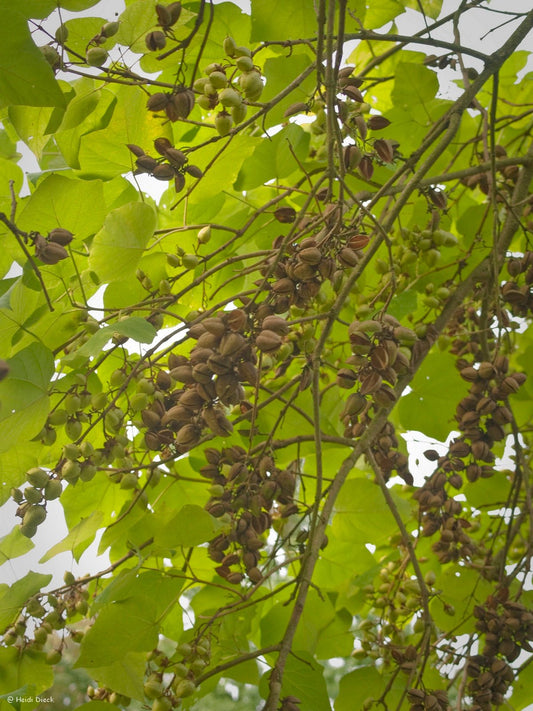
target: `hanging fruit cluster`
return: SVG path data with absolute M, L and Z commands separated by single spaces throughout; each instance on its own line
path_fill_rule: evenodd
M 46 238 L 36 232 L 30 234 L 30 238 L 35 249 L 35 255 L 38 260 L 44 264 L 53 265 L 64 259 L 68 258 L 69 254 L 65 247 L 73 240 L 73 233 L 63 228 L 55 228 L 49 232 Z
M 200 473 L 212 482 L 210 489 L 211 497 L 205 509 L 217 518 L 224 517 L 232 530 L 216 537 L 209 543 L 209 556 L 219 564 L 215 571 L 233 585 L 240 583 L 246 574 L 253 583 L 261 582 L 263 576 L 258 567 L 261 549 L 266 546 L 266 540 L 262 536 L 272 525 L 274 515 L 285 519 L 299 510 L 294 500 L 297 480 L 296 472 L 291 469 L 279 469 L 270 455 L 264 454 L 257 458 L 249 457 L 243 448 L 236 446 L 220 450 L 212 448 L 205 449 L 205 455 L 209 463 L 200 469 Z M 274 511 L 274 500 L 279 504 Z M 237 571 L 231 566 L 238 566 Z
M 154 147 L 162 158 L 157 159 L 145 153 L 144 149 L 134 144 L 126 144 L 130 151 L 137 157 L 135 174 L 142 174 L 146 173 L 162 181 L 174 180 L 175 192 L 179 192 L 185 187 L 185 176 L 190 175 L 197 179 L 202 177 L 202 170 L 194 165 L 189 165 L 187 155 L 173 146 L 170 140 L 163 136 L 154 140 Z

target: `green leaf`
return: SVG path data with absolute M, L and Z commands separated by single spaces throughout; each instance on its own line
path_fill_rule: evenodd
M 417 0 L 402 0 L 404 5 L 418 12 L 423 12 L 427 16 L 435 20 L 438 18 L 442 7 L 442 0 L 426 0 L 422 3 Z
M 137 596 L 110 604 L 101 610 L 96 620 L 84 637 L 81 646 L 81 653 L 75 667 L 103 667 L 119 662 L 130 652 L 146 652 L 152 649 L 157 645 L 158 633 L 158 627 L 153 614 L 153 600 L 148 597 Z
M 86 341 L 81 347 L 64 357 L 62 362 L 73 364 L 79 362 L 83 359 L 95 355 L 101 351 L 104 347 L 115 335 L 128 337 L 140 343 L 151 343 L 156 335 L 156 331 L 152 324 L 145 319 L 138 317 L 128 317 L 123 320 L 116 323 L 111 326 L 105 326 L 101 328 Z
M 4 3 L 2 7 L 2 24 L 0 28 L 0 65 L 3 69 L 0 73 L 0 97 L 3 105 L 50 106 L 65 106 L 64 98 L 50 66 L 32 40 L 25 15 L 17 7 Z
M 69 178 L 55 174 L 46 177 L 39 185 L 26 204 L 18 219 L 18 224 L 21 229 L 41 231 L 42 235 L 58 226 L 69 230 L 75 235 L 74 240 L 70 245 L 74 248 L 81 248 L 81 240 L 95 233 L 101 226 L 106 214 L 106 208 L 103 197 L 103 187 L 100 181 L 88 181 Z M 86 263 L 83 257 L 77 255 L 82 270 Z
M 43 652 L 36 652 L 32 650 L 26 650 L 22 653 L 15 647 L 2 647 L 0 651 L 0 695 L 5 696 L 14 692 L 23 697 L 33 697 L 51 686 L 53 679 L 53 668 L 45 663 Z
M 266 3 L 261 0 L 252 0 L 252 32 L 251 37 L 252 41 L 300 39 L 314 36 L 316 32 L 316 17 L 314 5 L 306 0 L 293 0 L 289 3 L 278 0 L 274 3 Z
M 144 700 L 143 679 L 146 666 L 146 652 L 133 652 L 125 650 L 123 657 L 111 664 L 91 667 L 90 671 L 91 675 L 96 679 L 101 686 L 108 687 L 121 694 L 142 701 Z M 93 702 L 87 705 L 89 711 L 91 711 Z M 120 629 L 114 632 L 120 634 Z M 109 711 L 109 704 L 107 704 L 107 711 Z
M 120 280 L 129 275 L 133 276 L 143 252 L 154 231 L 156 222 L 154 209 L 145 203 L 137 202 L 125 205 L 116 209 L 109 213 L 102 228 L 95 237 L 92 246 L 89 261 L 89 267 L 98 273 L 103 282 L 110 282 Z
M 466 392 L 464 384 L 454 368 L 455 359 L 450 353 L 433 350 L 425 359 L 411 384 L 412 391 L 401 398 L 398 407 L 398 414 L 403 427 L 407 430 L 414 430 L 422 432 L 429 437 L 441 441 L 445 441 L 450 431 L 456 427 L 454 416 L 457 403 Z
M 215 520 L 203 507 L 187 504 L 176 513 L 166 511 L 166 515 L 160 514 L 158 520 L 154 522 L 154 540 L 156 545 L 166 548 L 176 548 L 182 546 L 196 546 L 213 538 L 217 530 L 218 526 Z
M 10 533 L 0 539 L 0 565 L 19 556 L 23 555 L 34 548 L 35 544 L 28 538 L 22 534 L 21 534 L 19 526 L 15 526 Z
M 21 608 L 28 599 L 51 581 L 53 575 L 48 575 L 37 573 L 30 571 L 26 575 L 9 586 L 5 585 L 0 585 L 0 628 L 2 630 L 16 618 Z
M 348 480 L 344 485 L 337 500 L 336 513 L 332 526 L 332 533 L 334 537 L 362 544 L 371 543 L 377 546 L 397 531 L 397 524 L 378 486 L 369 479 L 357 478 Z M 405 517 L 410 513 L 410 504 L 396 495 L 393 488 L 390 492 L 400 514 Z
M 71 551 L 74 559 L 78 562 L 81 555 L 94 540 L 95 533 L 101 526 L 104 514 L 100 511 L 95 511 L 90 516 L 81 520 L 78 525 L 71 529 L 65 538 L 48 550 L 46 554 L 40 559 L 39 563 L 45 563 L 56 555 L 66 551 Z
M 287 659 L 283 676 L 281 697 L 292 695 L 300 699 L 300 711 L 332 711 L 323 674 L 323 668 L 309 653 L 295 649 Z M 260 684 L 260 690 L 263 696 L 266 696 L 267 684 L 269 673 L 263 675 Z
M 365 29 L 372 30 L 378 29 L 387 23 L 393 20 L 405 11 L 404 4 L 395 0 L 381 0 L 376 3 L 368 3 L 364 18 L 364 25 Z
M 411 115 L 415 114 L 419 114 L 424 111 L 425 104 L 434 99 L 439 87 L 439 82 L 436 73 L 422 64 L 400 62 L 395 69 L 395 80 L 392 92 L 391 97 L 395 104 Z
M 50 380 L 54 371 L 54 364 L 53 355 L 49 349 L 39 343 L 33 343 L 17 353 L 14 357 L 8 360 L 10 371 L 8 376 L 0 387 L 1 396 L 0 405 L 0 452 L 6 451 L 24 439 L 32 439 L 42 428 L 48 412 L 48 397 L 47 392 Z
M 365 701 L 372 698 L 376 700 L 380 698 L 386 685 L 388 680 L 374 667 L 367 666 L 355 669 L 341 678 L 338 695 L 335 701 L 334 707 L 335 711 L 351 711 L 362 708 Z M 387 695 L 388 705 L 389 703 L 392 707 L 399 698 L 399 694 L 393 689 L 396 684 L 400 688 L 404 685 L 396 682 L 393 686 L 392 692 Z

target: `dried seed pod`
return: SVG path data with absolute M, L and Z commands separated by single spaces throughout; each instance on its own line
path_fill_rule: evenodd
M 156 92 L 150 96 L 148 100 L 146 105 L 149 110 L 155 112 L 163 110 L 168 106 L 170 98 L 168 94 L 160 92 Z
M 137 167 L 143 171 L 143 172 L 147 172 L 151 173 L 158 165 L 157 160 L 147 155 L 142 155 L 137 158 L 136 163 Z
M 264 318 L 261 324 L 261 328 L 264 330 L 268 330 L 273 331 L 278 334 L 282 336 L 287 335 L 290 329 L 288 324 L 285 319 L 279 316 L 275 315 L 271 315 Z
M 358 166 L 363 158 L 363 154 L 361 150 L 358 146 L 352 144 L 345 147 L 343 152 L 343 156 L 344 164 L 346 170 L 355 170 Z
M 160 31 L 153 31 L 148 33 L 145 37 L 145 43 L 147 47 L 150 51 L 154 51 L 159 50 L 164 48 L 166 44 L 166 38 L 164 33 Z
M 49 242 L 52 242 L 64 246 L 68 245 L 73 239 L 73 233 L 68 230 L 61 228 L 55 228 L 49 232 L 48 237 Z
M 372 178 L 373 172 L 373 165 L 371 157 L 364 155 L 358 164 L 358 169 L 364 179 L 369 180 Z
M 390 125 L 391 121 L 383 116 L 379 115 L 374 115 L 369 117 L 367 121 L 367 126 L 372 130 L 380 130 L 385 128 Z
M 67 258 L 69 255 L 66 249 L 62 245 L 52 242 L 47 242 L 43 239 L 43 244 L 40 243 L 36 245 L 35 256 L 43 263 L 49 265 L 55 265 L 60 261 Z
M 172 180 L 175 176 L 175 170 L 170 165 L 166 163 L 162 163 L 154 168 L 152 172 L 153 177 L 159 180 L 166 181 Z
M 382 161 L 389 164 L 394 161 L 394 149 L 391 141 L 386 139 L 376 139 L 373 146 L 375 151 L 379 157 Z
M 296 210 L 291 207 L 281 207 L 274 210 L 274 215 L 277 220 L 282 223 L 293 223 L 296 218 Z
M 301 113 L 308 112 L 308 105 L 303 102 L 298 102 L 291 105 L 285 110 L 284 115 L 285 118 Z
M 195 96 L 191 89 L 181 89 L 171 94 L 168 98 L 168 102 L 165 108 L 165 111 L 169 120 L 174 122 L 179 119 L 186 119 L 194 107 Z
M 270 353 L 279 349 L 282 344 L 282 339 L 279 334 L 271 330 L 266 329 L 259 333 L 256 339 L 256 345 L 258 349 L 265 353 Z
M 169 161 L 174 167 L 179 168 L 183 167 L 187 161 L 187 156 L 181 151 L 171 146 L 165 150 L 165 155 Z

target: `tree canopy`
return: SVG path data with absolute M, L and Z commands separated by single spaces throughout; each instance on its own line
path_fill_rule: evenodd
M 0 710 L 32 710 L 45 693 L 53 696 L 67 660 L 89 680 L 80 709 L 260 709 L 264 711 L 490 711 L 503 705 L 519 711 L 533 699 L 532 489 L 530 464 L 533 386 L 527 375 L 532 362 L 533 74 L 526 74 L 533 15 L 466 0 L 445 16 L 439 0 L 252 0 L 250 13 L 232 3 L 127 1 L 117 16 L 93 16 L 94 0 L 29 0 L 2 4 L 0 55 L 0 356 L 0 500 L 14 525 L 0 543 L 0 561 L 9 561 L 31 550 L 45 518 L 63 510 L 69 533 L 50 547 L 43 560 L 68 550 L 76 561 L 97 538 L 111 565 L 51 588 L 51 576 L 32 570 L 11 586 L 0 584 Z M 468 41 L 478 23 L 500 33 L 497 47 L 481 52 Z M 25 175 L 19 162 L 21 141 L 37 167 Z M 428 443 L 407 450 L 411 434 Z M 401 34 L 406 11 L 414 31 Z

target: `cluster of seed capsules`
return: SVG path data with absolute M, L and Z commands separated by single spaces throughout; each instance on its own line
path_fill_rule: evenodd
M 239 308 L 202 319 L 189 328 L 188 335 L 196 342 L 188 356 L 171 353 L 168 360 L 168 371 L 160 370 L 156 377 L 157 388 L 165 393 L 141 411 L 142 422 L 147 429 L 144 440 L 148 448 L 155 451 L 171 446 L 178 453 L 186 452 L 199 443 L 204 432 L 208 431 L 217 436 L 225 437 L 231 434 L 233 427 L 226 414 L 227 408 L 239 405 L 244 412 L 250 409 L 243 383 L 254 387 L 258 384 L 257 352 L 273 353 L 279 349 L 289 331 L 288 323 L 282 318 L 271 313 L 271 307 L 259 307 L 254 315 L 255 327 L 245 310 Z M 175 382 L 181 383 L 183 387 L 173 388 Z
M 528 251 L 520 258 L 512 258 L 507 261 L 507 269 L 513 280 L 505 282 L 500 288 L 503 301 L 508 304 L 510 310 L 513 315 L 524 317 L 533 312 L 533 251 Z
M 381 320 L 355 320 L 348 326 L 348 333 L 352 354 L 346 361 L 347 367 L 340 368 L 337 373 L 337 386 L 347 389 L 358 389 L 347 397 L 341 416 L 346 437 L 358 437 L 362 435 L 372 419 L 372 410 L 380 406 L 389 407 L 395 402 L 396 398 L 393 388 L 397 381 L 398 376 L 408 371 L 413 347 L 418 340 L 414 331 L 401 325 L 393 316 L 385 314 Z M 408 483 L 413 483 L 408 468 L 408 461 L 405 455 L 397 451 L 398 442 L 391 424 L 387 422 L 372 447 L 377 463 L 387 479 L 393 469 Z
M 461 400 L 457 407 L 456 418 L 462 436 L 452 442 L 447 453 L 442 457 L 434 450 L 426 450 L 425 455 L 429 460 L 437 462 L 437 468 L 414 495 L 418 502 L 422 515 L 421 519 L 422 535 L 431 536 L 440 531 L 440 540 L 433 544 L 433 549 L 442 563 L 461 558 L 470 558 L 478 551 L 478 547 L 465 530 L 472 526 L 467 519 L 461 517 L 462 504 L 448 494 L 448 488 L 461 489 L 465 479 L 471 482 L 494 475 L 492 446 L 505 438 L 505 426 L 512 421 L 512 414 L 506 403 L 508 396 L 516 392 L 526 379 L 525 373 L 508 373 L 509 364 L 507 357 L 498 354 L 493 362 L 483 361 L 474 366 L 468 365 L 462 357 L 458 361 L 461 377 L 471 384 L 469 394 Z
M 89 607 L 89 592 L 83 579 L 77 581 L 71 572 L 67 571 L 64 576 L 65 588 L 60 591 L 31 597 L 26 604 L 25 608 L 12 626 L 8 627 L 3 636 L 3 643 L 8 646 L 16 646 L 21 649 L 28 647 L 35 651 L 44 651 L 46 663 L 53 665 L 58 663 L 62 657 L 62 641 L 53 633 L 65 629 L 69 620 L 75 622 L 76 617 L 86 615 Z M 74 625 L 67 628 L 71 638 L 79 643 L 85 633 Z
M 262 275 L 269 280 L 270 300 L 276 313 L 284 313 L 292 306 L 305 309 L 318 294 L 322 283 L 326 280 L 330 281 L 335 289 L 339 289 L 346 271 L 356 266 L 364 255 L 362 251 L 369 241 L 368 235 L 363 234 L 351 236 L 334 248 L 322 241 L 317 237 L 306 237 L 298 243 L 288 243 L 284 236 L 277 237 L 273 244 L 274 255 L 265 260 L 260 270 Z M 281 223 L 295 222 L 297 212 L 291 207 L 277 208 L 274 214 Z M 337 206 L 331 205 L 333 212 Z
M 227 136 L 234 126 L 246 118 L 248 104 L 259 101 L 264 85 L 260 69 L 253 61 L 251 51 L 245 47 L 237 46 L 232 37 L 225 37 L 224 50 L 228 59 L 219 63 L 212 63 L 205 67 L 204 76 L 195 80 L 192 89 L 181 85 L 171 92 L 156 92 L 147 99 L 147 109 L 154 113 L 164 112 L 166 118 L 172 122 L 187 119 L 196 104 L 206 111 L 212 111 L 219 106 L 221 110 L 214 116 L 214 126 L 220 136 Z M 166 43 L 165 33 L 157 30 L 148 34 L 146 38 L 147 47 L 152 50 L 162 49 Z
M 409 711 L 450 711 L 451 707 L 449 703 L 448 696 L 446 692 L 442 690 L 437 690 L 410 688 L 407 693 L 407 697 L 410 704 Z
M 218 536 L 209 543 L 209 555 L 218 565 L 216 572 L 232 584 L 239 584 L 245 577 L 243 570 L 253 583 L 261 582 L 263 576 L 258 566 L 261 550 L 266 544 L 263 534 L 271 528 L 274 502 L 277 502 L 275 514 L 278 518 L 286 518 L 299 511 L 294 499 L 297 483 L 297 473 L 291 469 L 279 469 L 270 455 L 263 455 L 257 458 L 250 458 L 242 447 L 235 446 L 219 450 L 207 447 L 205 454 L 208 463 L 199 472 L 212 482 L 210 489 L 211 497 L 205 509 L 216 518 L 224 517 L 231 526 L 231 531 Z
M 473 698 L 472 711 L 487 711 L 504 703 L 506 693 L 514 678 L 514 672 L 510 664 L 516 660 L 523 651 L 529 652 L 533 651 L 533 613 L 520 602 L 508 600 L 501 602 L 491 596 L 484 605 L 476 605 L 473 612 L 476 619 L 476 629 L 485 640 L 480 654 L 474 655 L 469 658 L 466 669 L 470 680 L 467 687 L 469 695 Z
M 155 150 L 163 157 L 158 159 L 146 154 L 143 148 L 135 144 L 127 144 L 128 149 L 136 156 L 136 167 L 135 174 L 148 174 L 161 181 L 169 181 L 174 180 L 174 185 L 176 192 L 180 192 L 185 186 L 185 176 L 189 175 L 197 179 L 201 178 L 203 174 L 198 166 L 188 164 L 188 158 L 185 153 L 175 148 L 169 139 L 161 137 L 154 140 Z

